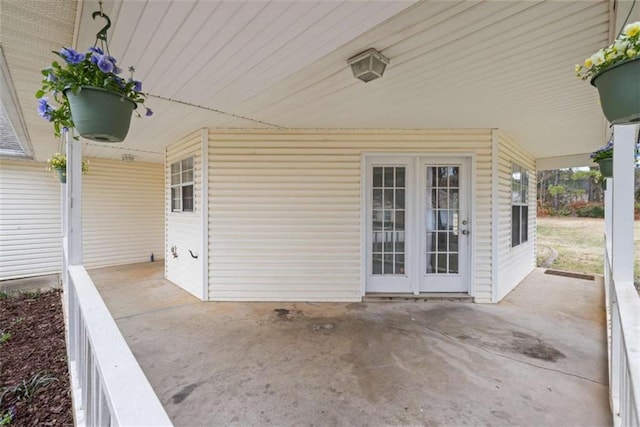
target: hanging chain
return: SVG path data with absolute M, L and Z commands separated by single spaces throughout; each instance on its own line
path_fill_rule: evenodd
M 636 0 L 633 0 L 633 1 L 624 22 L 620 28 L 620 30 L 616 38 L 616 39 L 619 38 L 623 31 L 630 17 L 635 5 L 636 5 Z
M 110 55 L 108 44 L 107 33 L 108 29 L 111 27 L 111 23 L 110 19 L 103 11 L 102 1 L 99 1 L 100 10 L 93 12 L 92 17 L 95 21 L 96 17 L 104 18 L 108 23 L 96 34 L 96 39 L 93 47 L 98 47 L 98 43 L 100 43 L 100 49 L 108 55 Z

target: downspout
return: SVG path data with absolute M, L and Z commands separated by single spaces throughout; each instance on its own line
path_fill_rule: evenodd
M 208 208 L 209 202 L 208 198 L 209 170 L 209 135 L 208 128 L 201 129 L 201 152 L 202 158 L 201 165 L 202 183 L 201 187 L 202 195 L 201 222 L 202 230 L 201 234 L 202 238 L 201 244 L 202 290 L 202 301 L 209 301 L 208 289 L 209 287 L 209 261 L 210 257 L 208 249 L 209 233 L 209 217 Z
M 491 129 L 491 181 L 492 185 L 491 196 L 491 209 L 492 213 L 491 230 L 491 240 L 492 244 L 491 257 L 491 287 L 492 303 L 498 303 L 498 286 L 499 258 L 498 253 L 499 249 L 498 234 L 499 210 L 499 142 L 498 129 Z

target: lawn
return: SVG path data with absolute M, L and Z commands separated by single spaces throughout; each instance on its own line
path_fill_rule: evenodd
M 604 242 L 603 244 L 604 223 L 603 219 L 561 217 L 539 217 L 537 221 L 537 264 L 541 265 L 552 252 L 549 248 L 553 248 L 559 254 L 551 266 L 555 269 L 584 273 L 592 273 L 603 274 Z M 640 279 L 640 221 L 636 221 L 634 233 L 635 237 L 635 278 L 636 284 Z

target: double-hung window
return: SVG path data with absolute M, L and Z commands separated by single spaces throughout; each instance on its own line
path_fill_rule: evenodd
M 528 229 L 529 175 L 528 171 L 520 165 L 512 164 L 511 189 L 512 187 L 512 210 L 511 214 L 512 236 L 512 242 L 511 246 L 514 247 L 528 241 Z
M 194 212 L 194 157 L 189 157 L 178 162 L 171 164 L 171 208 L 173 212 Z

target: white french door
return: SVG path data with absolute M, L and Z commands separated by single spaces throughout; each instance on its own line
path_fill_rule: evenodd
M 465 158 L 401 156 L 388 157 L 372 156 L 365 161 L 366 171 L 366 195 L 365 199 L 366 219 L 366 292 L 401 293 L 440 292 L 469 292 L 469 185 L 469 160 Z

